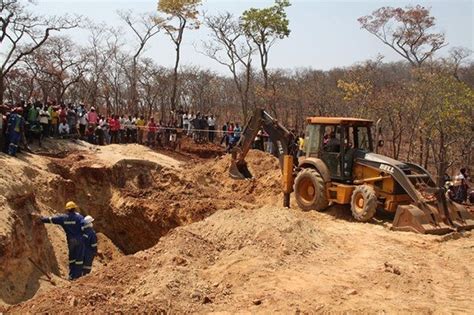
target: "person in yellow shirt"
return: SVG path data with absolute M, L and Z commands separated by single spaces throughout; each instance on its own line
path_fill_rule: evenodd
M 304 156 L 304 138 L 305 136 L 303 132 L 301 132 L 299 137 L 298 140 L 298 157 Z
M 138 130 L 137 135 L 138 133 L 138 143 L 141 144 L 143 143 L 143 139 L 145 123 L 145 120 L 143 115 L 141 115 L 136 121 L 136 125 Z
M 52 136 L 57 136 L 58 134 L 58 130 L 59 114 L 56 107 L 52 107 L 51 112 L 51 128 L 50 132 Z

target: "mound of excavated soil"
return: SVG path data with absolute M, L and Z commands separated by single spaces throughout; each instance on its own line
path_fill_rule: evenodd
M 183 137 L 181 140 L 181 144 L 180 151 L 205 159 L 210 158 L 221 156 L 225 154 L 225 149 L 221 146 L 217 144 L 208 142 L 200 144 L 196 143 L 189 137 Z
M 226 198 L 233 199 L 239 199 L 259 205 L 271 203 L 280 202 L 282 192 L 281 179 L 281 172 L 278 159 L 267 153 L 257 150 L 250 150 L 247 156 L 246 160 L 249 169 L 253 176 L 253 179 L 237 180 L 230 178 L 229 174 L 229 170 L 231 163 L 231 156 L 227 155 L 210 162 L 204 163 L 195 167 L 192 172 L 195 177 L 197 182 L 202 186 L 211 187 L 222 192 Z
M 299 259 L 299 255 L 308 255 L 317 251 L 324 241 L 324 234 L 317 230 L 313 224 L 302 221 L 294 211 L 267 207 L 256 210 L 241 210 L 235 209 L 218 213 L 198 223 L 176 229 L 161 239 L 159 243 L 151 249 L 138 253 L 132 257 L 125 257 L 111 263 L 107 269 L 101 269 L 95 276 L 82 279 L 67 288 L 54 290 L 12 310 L 16 312 L 41 312 L 52 310 L 47 302 L 54 298 L 57 302 L 54 312 L 72 312 L 75 304 L 84 312 L 111 312 L 115 311 L 146 312 L 174 310 L 180 312 L 188 312 L 199 311 L 205 303 L 232 303 L 233 295 L 245 293 L 245 284 L 250 278 L 263 276 L 284 267 L 288 268 Z M 64 289 L 68 292 L 67 296 L 61 293 Z

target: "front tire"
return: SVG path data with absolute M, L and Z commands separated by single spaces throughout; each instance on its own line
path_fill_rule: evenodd
M 356 187 L 353 192 L 351 199 L 351 208 L 352 214 L 355 219 L 360 222 L 366 222 L 372 219 L 376 212 L 377 204 L 377 197 L 374 188 L 371 186 L 365 184 Z
M 312 210 L 322 211 L 326 210 L 329 204 L 326 194 L 324 181 L 320 174 L 314 169 L 306 168 L 299 173 L 296 178 L 294 186 L 295 198 L 299 206 L 303 211 L 307 211 Z

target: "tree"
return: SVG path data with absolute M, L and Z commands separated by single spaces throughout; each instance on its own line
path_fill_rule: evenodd
M 211 31 L 210 41 L 204 43 L 204 54 L 227 68 L 232 73 L 232 77 L 239 95 L 242 113 L 246 122 L 249 111 L 249 96 L 252 79 L 252 55 L 255 49 L 252 46 L 249 38 L 245 37 L 243 30 L 239 24 L 234 18 L 231 13 L 228 12 L 214 16 L 209 16 L 205 18 L 205 24 Z M 243 75 L 240 75 L 239 68 L 243 68 Z
M 449 167 L 453 165 L 455 159 L 453 155 L 453 147 L 457 144 L 464 143 L 465 139 L 471 146 L 474 139 L 474 126 L 472 121 L 472 117 L 474 110 L 474 91 L 463 83 L 458 81 L 449 73 L 439 71 L 435 72 L 422 71 L 416 75 L 422 76 L 417 82 L 421 89 L 429 89 L 430 93 L 427 100 L 430 105 L 425 112 L 423 116 L 423 124 L 429 137 L 429 144 L 433 152 L 438 176 L 438 185 L 443 186 L 443 176 Z
M 472 54 L 472 50 L 469 49 L 464 47 L 454 47 L 450 49 L 450 59 L 447 63 L 451 65 L 452 69 L 453 76 L 459 81 L 461 81 L 459 73 L 460 68 L 467 58 Z
M 137 105 L 138 98 L 137 85 L 138 78 L 137 71 L 138 59 L 148 41 L 160 31 L 162 22 L 159 18 L 150 14 L 144 14 L 136 15 L 132 14 L 132 11 L 122 11 L 117 13 L 123 21 L 127 24 L 137 38 L 138 40 L 138 47 L 133 55 L 132 60 L 130 79 L 130 86 L 129 109 Z
M 3 61 L 0 61 L 0 101 L 2 103 L 5 89 L 4 82 L 6 76 L 19 62 L 42 46 L 49 38 L 51 32 L 74 28 L 78 26 L 80 21 L 80 17 L 71 18 L 67 16 L 59 17 L 54 16 L 46 18 L 29 12 L 25 6 L 21 4 L 19 0 L 2 0 L 0 3 L 0 36 L 1 52 L 3 56 Z
M 79 82 L 87 70 L 87 62 L 85 54 L 80 52 L 80 48 L 73 43 L 68 37 L 51 37 L 44 45 L 31 54 L 32 59 L 26 60 L 31 69 L 36 68 L 38 73 L 37 79 L 46 83 L 43 94 L 44 101 L 46 101 L 50 93 L 54 93 L 54 97 L 57 102 L 62 102 L 66 91 L 73 85 Z
M 360 17 L 358 20 L 362 28 L 368 31 L 408 61 L 413 66 L 420 66 L 437 51 L 447 45 L 444 34 L 432 32 L 432 29 L 435 25 L 435 18 L 430 15 L 430 10 L 422 6 L 418 5 L 414 7 L 409 6 L 404 9 L 400 8 L 382 7 L 375 11 L 370 15 Z
M 109 28 L 105 25 L 101 24 L 99 25 L 91 25 L 90 28 L 89 44 L 85 52 L 88 58 L 88 72 L 85 79 L 81 82 L 83 86 L 83 90 L 81 94 L 85 102 L 94 107 L 97 108 L 99 104 L 99 98 L 104 98 L 105 77 L 107 72 L 106 69 L 111 66 L 113 56 L 120 47 L 120 42 L 118 32 L 117 30 Z
M 164 13 L 167 17 L 166 22 L 162 24 L 165 31 L 175 45 L 176 55 L 173 76 L 173 88 L 170 101 L 171 103 L 171 109 L 174 110 L 177 106 L 177 95 L 178 75 L 178 71 L 180 59 L 180 53 L 183 36 L 185 29 L 195 29 L 199 28 L 198 14 L 199 16 L 198 8 L 201 4 L 202 0 L 159 0 L 158 5 L 158 11 Z
M 241 17 L 241 24 L 246 34 L 253 42 L 257 47 L 260 57 L 260 61 L 264 79 L 264 89 L 267 90 L 268 86 L 268 72 L 267 68 L 269 51 L 277 39 L 283 39 L 290 35 L 289 22 L 286 14 L 285 9 L 291 5 L 289 0 L 276 0 L 274 5 L 268 8 L 259 9 L 254 8 L 244 11 Z
M 157 105 L 160 96 L 164 94 L 165 90 L 164 86 L 160 82 L 162 78 L 167 76 L 165 69 L 157 67 L 153 60 L 146 58 L 144 58 L 139 65 L 140 75 L 138 77 L 139 89 L 142 93 L 141 94 L 143 101 L 143 105 L 146 105 L 142 108 L 135 107 L 135 112 L 145 112 L 146 109 L 146 117 L 152 117 L 153 112 L 158 109 Z M 162 110 L 162 116 L 165 111 Z

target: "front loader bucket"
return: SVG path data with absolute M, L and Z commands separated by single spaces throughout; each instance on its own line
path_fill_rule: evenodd
M 429 211 L 425 211 L 413 205 L 400 205 L 397 209 L 391 230 L 415 232 L 425 234 L 446 234 L 455 231 L 454 227 L 446 224 L 442 221 L 436 213 L 429 213 Z
M 462 206 L 447 199 L 447 213 L 437 207 L 436 202 L 420 204 L 420 208 L 414 205 L 403 205 L 399 206 L 396 212 L 392 228 L 393 230 L 402 231 L 409 231 L 427 234 L 444 234 L 456 231 L 474 229 L 474 216 Z
M 248 168 L 246 163 L 245 162 L 241 163 L 237 163 L 234 161 L 232 161 L 231 164 L 229 171 L 230 177 L 234 179 L 248 179 L 253 178 L 253 177 Z
M 454 227 L 458 230 L 469 230 L 474 228 L 474 215 L 470 212 L 462 205 L 454 202 L 450 200 L 447 200 L 447 206 L 449 213 L 450 217 Z

